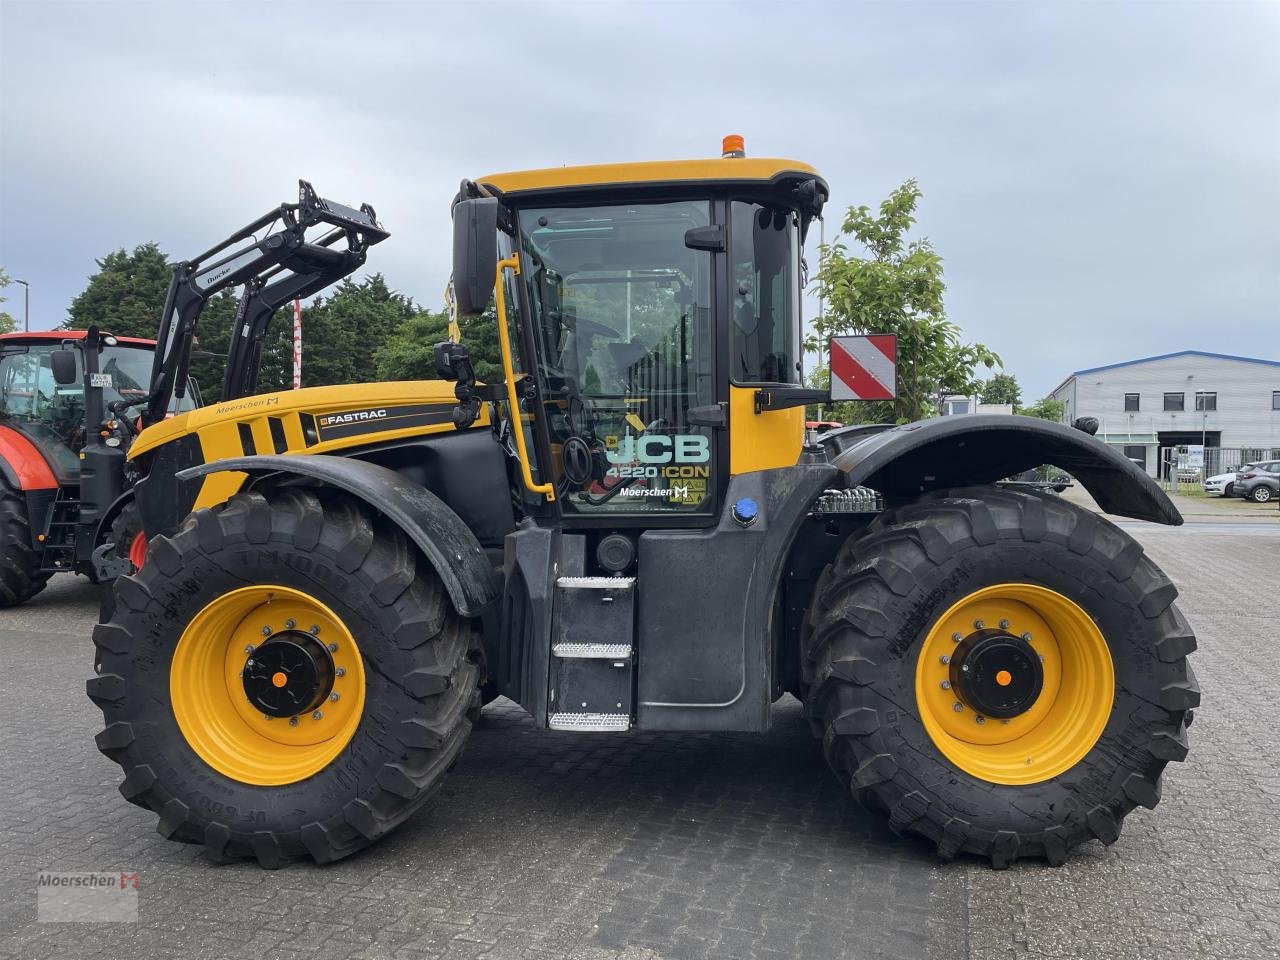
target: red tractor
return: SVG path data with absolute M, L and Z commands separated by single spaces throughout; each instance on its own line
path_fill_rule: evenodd
M 0 336 L 0 544 L 0 606 L 16 606 L 40 592 L 53 572 L 66 571 L 92 575 L 92 552 L 100 544 L 81 532 L 96 530 L 107 508 L 123 494 L 125 449 L 128 437 L 125 425 L 108 417 L 111 404 L 136 402 L 149 394 L 155 347 L 154 340 L 112 336 L 93 329 L 88 330 L 17 333 Z M 172 402 L 174 411 L 192 409 L 199 402 L 190 390 Z M 122 546 L 127 554 L 141 527 Z

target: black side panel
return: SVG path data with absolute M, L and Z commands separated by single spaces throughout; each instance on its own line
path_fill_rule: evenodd
M 214 472 L 249 472 L 248 487 L 277 482 L 332 486 L 351 494 L 378 511 L 400 527 L 421 550 L 440 577 L 456 610 L 464 617 L 478 617 L 501 595 L 497 576 L 477 538 L 455 512 L 435 494 L 395 472 L 379 465 L 345 457 L 326 455 L 295 456 L 275 455 L 231 458 L 179 472 L 179 481 L 197 481 Z
M 140 458 L 140 466 L 146 475 L 133 487 L 144 529 L 149 538 L 161 533 L 171 533 L 192 509 L 203 482 L 202 478 L 180 480 L 175 477 L 178 472 L 203 464 L 203 456 L 198 437 L 193 434 L 187 434 L 157 448 Z
M 91 569 L 92 550 L 96 546 L 95 535 L 107 511 L 120 497 L 124 490 L 124 452 L 118 447 L 109 447 L 99 442 L 87 443 L 81 454 L 80 506 L 78 517 L 81 528 L 76 539 L 76 560 L 78 569 Z
M 846 474 L 848 486 L 867 485 L 883 493 L 887 502 L 910 500 L 927 491 L 995 482 L 1042 464 L 1057 465 L 1079 480 L 1107 513 L 1172 525 L 1183 523 L 1180 514 L 1157 484 L 1119 451 L 1081 431 L 1059 424 L 1024 416 L 974 415 L 936 418 L 902 426 L 855 441 L 832 460 Z
M 28 522 L 32 541 L 31 546 L 39 553 L 43 551 L 44 543 L 37 538 L 47 533 L 50 510 L 59 492 L 59 488 L 27 490 L 23 494 L 26 501 Z
M 407 479 L 428 489 L 450 506 L 485 546 L 500 546 L 507 534 L 515 529 L 514 517 L 505 459 L 500 447 L 488 429 L 476 430 L 435 434 L 421 439 L 356 451 L 350 456 L 382 465 L 399 473 Z
M 747 474 L 731 479 L 720 524 L 713 530 L 651 530 L 640 536 L 638 607 L 638 728 L 652 730 L 766 730 L 774 686 L 771 674 L 772 649 L 782 628 L 779 586 L 790 547 L 816 495 L 837 482 L 838 472 L 829 465 L 805 465 Z M 731 518 L 732 503 L 747 496 L 760 507 L 757 521 L 745 529 Z

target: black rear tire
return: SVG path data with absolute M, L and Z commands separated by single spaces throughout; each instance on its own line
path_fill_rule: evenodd
M 26 602 L 45 588 L 51 574 L 40 571 L 40 556 L 32 545 L 31 531 L 25 499 L 21 493 L 0 482 L 0 608 L 16 606 Z
M 1177 590 L 1128 535 L 1106 520 L 1053 496 L 979 487 L 931 497 L 880 516 L 864 535 L 851 537 L 819 579 L 810 613 L 801 668 L 807 714 L 832 768 L 865 806 L 887 811 L 892 829 L 926 836 L 945 859 L 968 851 L 1004 868 L 1020 857 L 1041 857 L 1060 865 L 1074 846 L 1093 838 L 1113 844 L 1124 818 L 1137 804 L 1150 808 L 1159 801 L 1161 773 L 1168 762 L 1185 758 L 1191 709 L 1199 703 L 1199 690 L 1185 656 L 1195 648 L 1194 635 L 1173 602 Z M 1083 758 L 1053 778 L 1023 785 L 987 782 L 949 761 L 923 724 L 916 683 L 917 662 L 925 639 L 943 612 L 978 589 L 1009 581 L 1043 586 L 1071 600 L 1097 624 L 1108 646 L 1115 673 L 1115 696 L 1100 738 Z
M 1250 496 L 1253 501 L 1259 503 L 1268 503 L 1272 498 L 1272 493 L 1266 485 L 1260 484 L 1250 491 Z
M 115 612 L 93 632 L 102 672 L 88 682 L 88 694 L 102 710 L 106 726 L 96 739 L 100 750 L 124 769 L 123 796 L 159 814 L 159 832 L 172 839 L 201 844 L 214 861 L 253 857 L 267 869 L 306 855 L 321 863 L 341 859 L 386 834 L 426 803 L 459 756 L 471 730 L 469 714 L 478 705 L 479 641 L 472 622 L 457 616 L 436 573 L 396 527 L 344 495 L 289 488 L 269 494 L 245 493 L 189 517 L 174 536 L 153 538 L 145 566 L 135 575 L 117 579 Z M 176 720 L 170 694 L 170 670 L 185 623 L 222 595 L 253 584 L 276 584 L 299 591 L 327 606 L 350 629 L 364 663 L 364 709 L 349 742 L 326 767 L 299 781 L 271 787 L 242 782 L 217 770 L 189 744 Z

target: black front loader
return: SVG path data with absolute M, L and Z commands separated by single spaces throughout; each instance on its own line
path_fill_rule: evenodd
M 209 300 L 220 291 L 243 284 L 245 288 L 237 312 L 224 381 L 223 400 L 253 394 L 261 358 L 262 342 L 274 311 L 288 301 L 309 296 L 351 274 L 365 262 L 368 248 L 388 237 L 371 206 L 364 203 L 359 210 L 319 197 L 307 181 L 299 181 L 299 201 L 268 212 L 197 257 L 176 264 L 164 309 L 144 419 L 149 425 L 164 418 L 174 397 L 183 397 L 199 315 Z M 313 242 L 306 238 L 306 231 L 322 224 L 333 228 Z M 281 227 L 258 240 L 257 233 L 275 224 Z

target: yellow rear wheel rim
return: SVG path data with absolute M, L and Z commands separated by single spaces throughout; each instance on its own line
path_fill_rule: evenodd
M 349 743 L 361 721 L 365 698 L 365 673 L 358 646 L 346 625 L 329 607 L 301 591 L 277 585 L 258 585 L 232 591 L 213 600 L 196 614 L 183 632 L 175 649 L 170 672 L 170 699 L 177 724 L 188 744 L 206 764 L 229 778 L 249 785 L 276 786 L 302 781 L 326 768 Z M 240 675 L 251 652 L 272 633 L 292 629 L 309 632 L 326 645 L 335 670 L 331 693 L 315 711 L 293 718 L 268 717 L 248 701 Z
M 1094 621 L 1080 606 L 1056 591 L 1033 584 L 1004 583 L 977 590 L 954 604 L 937 620 L 925 638 L 917 662 L 915 692 L 921 720 L 932 741 L 946 759 L 962 771 L 989 783 L 1023 785 L 1046 781 L 1072 768 L 1093 748 L 1105 728 L 1112 709 L 1115 687 L 1114 667 L 1107 641 Z M 1029 642 L 1041 659 L 1044 681 L 1039 695 L 1026 711 L 1005 721 L 981 716 L 949 685 L 950 659 L 959 644 L 955 638 L 970 635 L 978 622 L 990 628 L 1000 624 L 1015 635 L 1030 634 Z

